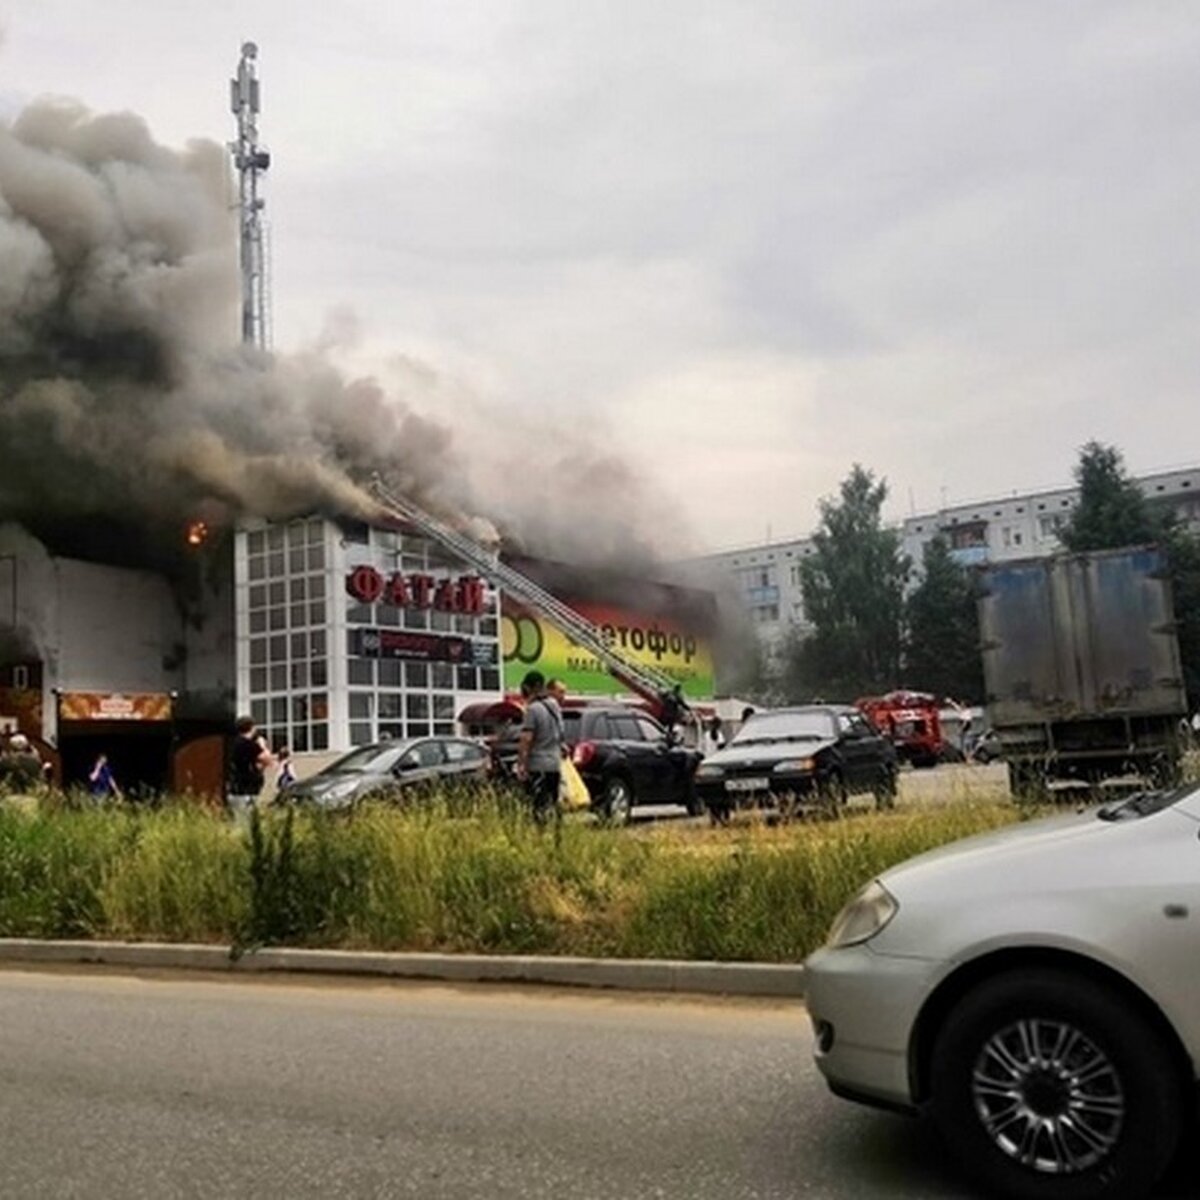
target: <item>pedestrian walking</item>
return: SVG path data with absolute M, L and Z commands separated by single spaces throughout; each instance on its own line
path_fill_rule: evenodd
M 243 715 L 236 722 L 237 733 L 231 752 L 231 774 L 227 803 L 235 818 L 247 814 L 256 805 L 264 784 L 265 770 L 273 764 L 274 758 L 258 731 L 252 718 Z
M 559 810 L 560 775 L 564 741 L 562 717 L 556 702 L 546 695 L 546 680 L 540 671 L 529 671 L 522 682 L 521 693 L 527 704 L 519 738 L 516 774 L 525 786 L 534 819 L 538 824 L 544 824 L 557 817 Z
M 123 798 L 122 793 L 118 785 L 106 754 L 100 752 L 88 776 L 88 788 L 91 796 L 98 804 L 110 798 L 119 800 Z
M 296 781 L 290 748 L 286 745 L 278 748 L 276 752 L 276 759 L 279 765 L 279 772 L 276 782 L 277 793 L 281 794 L 294 785 Z
M 565 706 L 567 691 L 565 683 L 560 678 L 551 678 L 546 685 L 546 698 L 555 705 L 560 716 Z

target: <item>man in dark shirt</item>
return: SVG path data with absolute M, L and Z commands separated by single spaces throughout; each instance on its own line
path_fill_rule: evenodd
M 256 804 L 264 783 L 264 772 L 275 760 L 259 735 L 252 717 L 242 716 L 236 722 L 237 734 L 231 752 L 231 770 L 228 803 L 231 812 L 236 816 L 244 815 Z

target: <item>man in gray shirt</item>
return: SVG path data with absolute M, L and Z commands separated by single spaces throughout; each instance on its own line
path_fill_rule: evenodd
M 539 671 L 529 671 L 520 688 L 527 705 L 518 744 L 517 774 L 525 783 L 535 821 L 545 823 L 557 814 L 563 741 L 562 717 L 557 704 L 545 695 L 545 678 Z

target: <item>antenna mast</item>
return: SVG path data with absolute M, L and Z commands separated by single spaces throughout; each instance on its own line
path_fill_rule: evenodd
M 264 350 L 268 349 L 266 266 L 263 213 L 265 202 L 259 195 L 259 178 L 270 167 L 270 155 L 258 142 L 257 117 L 260 110 L 260 92 L 255 66 L 258 50 L 256 43 L 246 41 L 243 45 L 236 77 L 231 80 L 231 110 L 237 118 L 237 140 L 229 145 L 239 180 L 239 230 L 242 285 L 242 342 Z

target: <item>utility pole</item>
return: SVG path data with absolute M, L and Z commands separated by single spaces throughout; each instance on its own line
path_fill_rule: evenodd
M 239 182 L 239 242 L 242 285 L 242 342 L 264 351 L 268 349 L 267 288 L 263 212 L 266 203 L 259 195 L 260 178 L 270 166 L 270 155 L 258 142 L 257 117 L 260 110 L 260 91 L 255 66 L 258 50 L 254 42 L 243 43 L 236 77 L 231 80 L 231 110 L 237 119 L 237 140 L 229 144 Z

